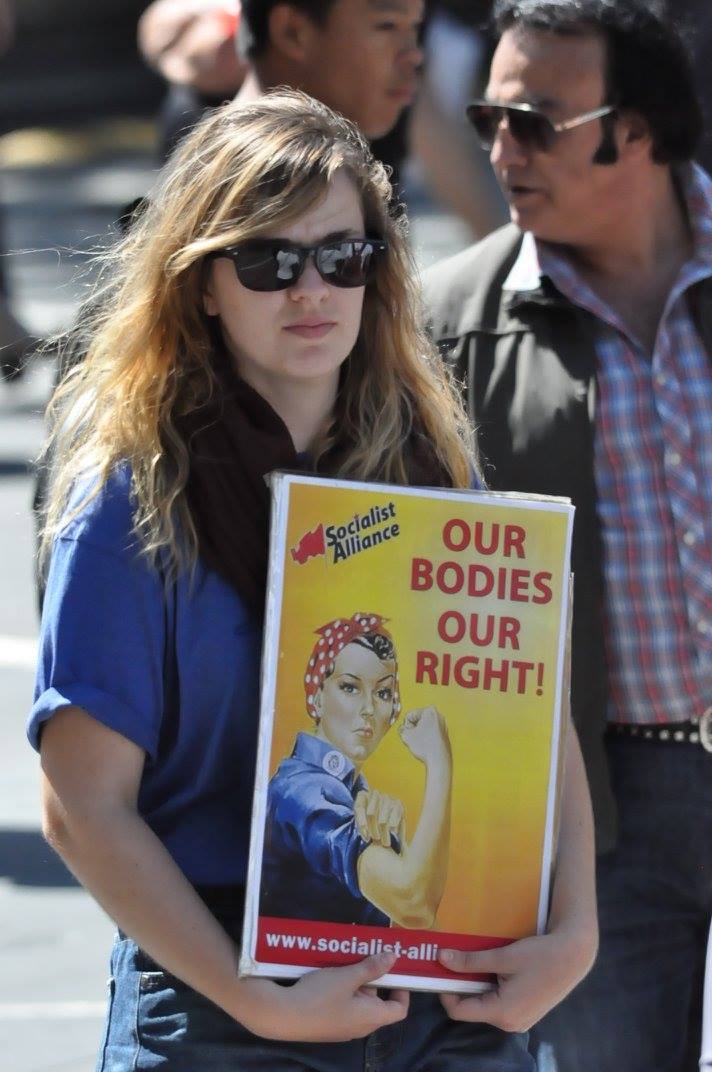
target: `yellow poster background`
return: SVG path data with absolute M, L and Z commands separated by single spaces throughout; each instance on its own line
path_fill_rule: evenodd
M 448 879 L 434 929 L 515 938 L 536 931 L 549 781 L 552 716 L 558 676 L 560 602 L 563 597 L 568 514 L 562 510 L 517 507 L 513 501 L 492 503 L 473 495 L 464 503 L 372 489 L 291 483 L 285 554 L 270 776 L 292 749 L 297 732 L 314 729 L 306 711 L 303 682 L 306 666 L 317 638 L 315 630 L 329 621 L 359 612 L 383 615 L 396 646 L 403 717 L 408 710 L 433 704 L 446 717 L 453 753 L 452 833 Z M 411 590 L 411 564 L 414 557 L 461 564 L 551 573 L 552 600 L 546 604 L 485 597 Z M 508 691 L 500 692 L 496 682 L 490 690 L 416 682 L 416 656 L 419 649 L 442 654 L 514 659 L 545 665 L 539 696 L 535 671 L 528 674 L 526 692 L 518 695 L 511 670 Z M 330 550 L 299 565 L 288 551 L 320 524 L 337 526 L 393 502 L 399 536 L 333 565 Z M 410 754 L 393 727 L 361 771 L 369 785 L 403 801 L 410 836 L 416 827 L 424 788 L 425 767 Z M 467 635 L 460 643 L 444 643 L 438 635 L 437 621 L 445 610 L 478 615 L 481 629 L 488 613 L 520 620 L 519 649 L 474 646 Z M 480 520 L 487 545 L 499 525 L 497 552 L 483 555 L 472 544 L 458 553 L 443 546 L 443 526 L 452 518 L 461 518 L 472 528 Z M 525 528 L 524 558 L 503 555 L 504 529 L 509 523 Z

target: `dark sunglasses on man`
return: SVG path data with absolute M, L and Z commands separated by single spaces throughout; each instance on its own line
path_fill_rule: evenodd
M 323 242 L 313 246 L 303 246 L 279 239 L 257 238 L 212 253 L 210 258 L 225 257 L 232 261 L 238 279 L 244 287 L 253 291 L 268 292 L 286 289 L 295 284 L 303 273 L 309 257 L 313 257 L 315 266 L 322 279 L 334 287 L 351 288 L 364 286 L 372 276 L 376 257 L 388 248 L 384 240 L 367 238 L 341 239 Z
M 526 103 L 501 104 L 483 99 L 477 99 L 468 106 L 466 114 L 476 132 L 481 145 L 487 152 L 491 150 L 502 120 L 506 117 L 508 130 L 513 138 L 525 149 L 545 152 L 552 148 L 558 135 L 613 113 L 615 109 L 613 105 L 603 106 L 560 122 L 555 123 L 539 110 Z

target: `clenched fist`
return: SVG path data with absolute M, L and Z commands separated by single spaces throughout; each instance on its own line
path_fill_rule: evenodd
M 427 765 L 438 762 L 451 762 L 451 750 L 447 725 L 441 713 L 435 708 L 431 706 L 409 711 L 398 731 L 404 743 L 413 755 Z

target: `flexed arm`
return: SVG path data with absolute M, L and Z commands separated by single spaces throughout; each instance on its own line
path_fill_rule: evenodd
M 358 866 L 359 887 L 365 897 L 388 915 L 397 924 L 409 927 L 429 927 L 433 924 L 445 887 L 449 854 L 452 770 L 451 750 L 446 724 L 441 714 L 433 706 L 409 712 L 399 732 L 404 743 L 415 757 L 426 765 L 426 786 L 420 816 L 412 841 L 403 844 L 400 854 L 377 844 L 371 844 L 360 856 Z

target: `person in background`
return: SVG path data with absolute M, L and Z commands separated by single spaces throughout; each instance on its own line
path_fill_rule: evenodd
M 325 475 L 417 486 L 470 487 L 477 471 L 464 409 L 423 332 L 403 219 L 392 210 L 389 180 L 354 126 L 304 94 L 282 91 L 219 109 L 199 123 L 174 152 L 147 206 L 106 262 L 103 299 L 95 303 L 85 356 L 58 388 L 54 473 L 43 545 L 49 568 L 30 739 L 42 756 L 45 835 L 120 928 L 112 959 L 112 996 L 100 1070 L 126 1072 L 142 1066 L 206 1072 L 258 1069 L 343 1071 L 379 1055 L 393 1072 L 532 1072 L 521 1028 L 571 987 L 590 964 L 595 940 L 592 821 L 575 733 L 568 734 L 561 831 L 548 934 L 509 947 L 518 968 L 498 992 L 509 1032 L 478 1023 L 479 999 L 423 994 L 385 994 L 368 987 L 393 966 L 393 956 L 378 956 L 348 967 L 313 971 L 289 987 L 237 975 L 258 721 L 259 667 L 268 557 L 269 499 L 265 473 L 298 467 Z
M 370 143 L 376 157 L 391 169 L 394 188 L 398 191 L 401 167 L 408 150 L 408 114 L 418 87 L 423 57 L 421 42 L 425 0 L 244 0 L 238 35 L 238 51 L 249 67 L 237 100 L 250 101 L 268 88 L 285 84 L 305 91 L 355 122 Z
M 249 0 L 241 5 L 235 0 L 154 0 L 139 21 L 139 46 L 147 62 L 167 79 L 169 90 L 161 115 L 161 160 L 202 114 L 237 93 L 248 75 L 243 99 L 251 99 L 268 87 L 284 84 L 303 89 L 355 121 L 370 139 L 375 156 L 391 168 L 397 190 L 406 158 L 413 153 L 422 167 L 424 183 L 446 208 L 463 218 L 478 237 L 505 221 L 504 205 L 488 164 L 452 101 L 474 81 L 483 44 L 475 24 L 483 18 L 488 2 L 468 11 L 469 26 L 463 23 L 464 12 L 441 11 L 442 6 L 398 0 L 386 5 L 354 0 Z M 291 24 L 309 29 L 310 48 L 301 52 L 291 47 Z M 429 20 L 424 44 L 428 59 L 422 72 L 423 17 Z M 452 63 L 447 66 L 454 39 L 460 46 Z M 289 17 L 286 38 L 283 30 L 285 15 Z
M 422 55 L 419 43 L 424 10 L 423 0 L 397 0 L 384 4 L 369 0 L 251 0 L 241 4 L 235 0 L 154 0 L 141 18 L 138 29 L 139 46 L 147 62 L 167 79 L 169 92 L 163 115 L 162 155 L 164 160 L 179 138 L 208 109 L 239 93 L 242 101 L 253 100 L 270 87 L 286 85 L 303 90 L 355 121 L 367 138 L 387 153 L 387 163 L 397 171 L 405 151 L 405 110 L 414 97 Z
M 568 496 L 577 506 L 574 537 L 573 714 L 581 736 L 597 816 L 600 954 L 591 975 L 534 1031 L 540 1072 L 690 1072 L 697 1067 L 705 941 L 712 910 L 712 376 L 712 181 L 693 161 L 703 125 L 688 57 L 674 26 L 656 5 L 637 0 L 497 0 L 494 16 L 499 37 L 484 98 L 471 104 L 469 116 L 490 156 L 510 209 L 512 223 L 426 275 L 426 299 L 435 338 L 467 385 L 468 409 L 477 426 L 487 479 L 495 488 Z M 487 970 L 506 971 L 506 954 L 493 953 Z
M 239 34 L 240 47 L 251 67 L 236 99 L 246 101 L 254 99 L 271 86 L 287 85 L 299 88 L 352 120 L 369 141 L 386 135 L 415 96 L 422 57 L 419 38 L 424 12 L 423 0 L 248 0 L 243 0 Z

